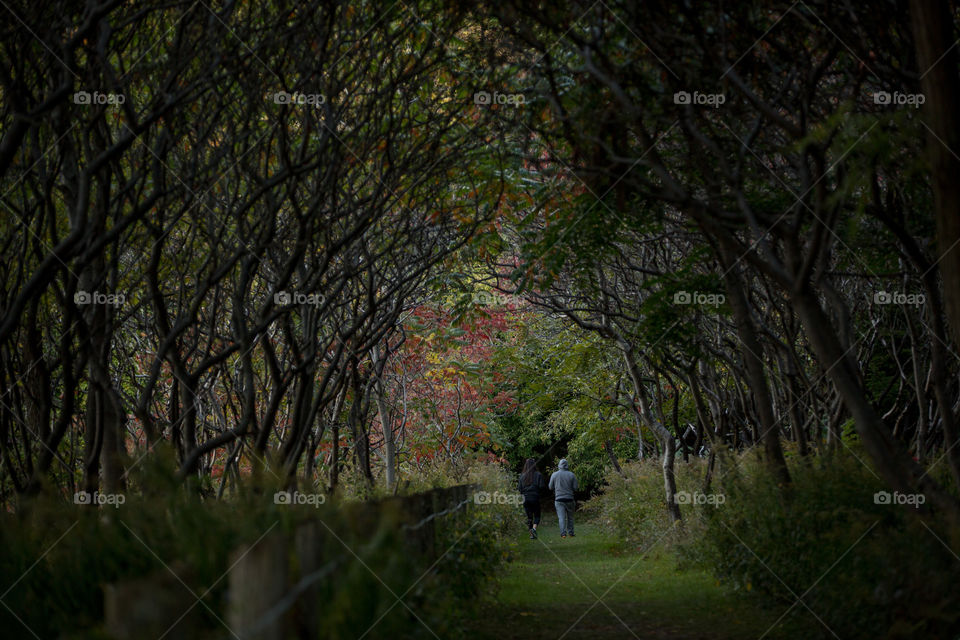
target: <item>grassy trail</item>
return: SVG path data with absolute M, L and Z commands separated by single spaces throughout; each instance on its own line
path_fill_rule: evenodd
M 561 539 L 555 522 L 546 515 L 538 540 L 521 539 L 516 559 L 505 568 L 496 602 L 486 607 L 477 625 L 476 637 L 503 640 L 526 638 L 577 640 L 606 638 L 677 639 L 781 639 L 817 636 L 816 629 L 785 629 L 783 620 L 774 626 L 783 611 L 763 611 L 748 597 L 728 592 L 706 573 L 692 570 L 677 571 L 674 556 L 656 548 L 646 554 L 616 552 L 616 541 L 592 524 L 577 524 L 577 537 Z

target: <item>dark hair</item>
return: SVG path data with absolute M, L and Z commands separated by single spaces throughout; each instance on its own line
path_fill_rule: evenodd
M 535 474 L 537 471 L 535 458 L 528 458 L 525 462 L 521 477 L 521 482 L 523 486 L 531 486 L 535 484 Z

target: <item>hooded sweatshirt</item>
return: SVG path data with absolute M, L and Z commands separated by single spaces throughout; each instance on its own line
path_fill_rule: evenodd
M 578 484 L 576 476 L 568 468 L 568 464 L 566 458 L 559 461 L 559 470 L 552 474 L 549 483 L 549 489 L 555 491 L 555 500 L 561 502 L 570 502 L 574 501 L 574 491 L 578 489 Z

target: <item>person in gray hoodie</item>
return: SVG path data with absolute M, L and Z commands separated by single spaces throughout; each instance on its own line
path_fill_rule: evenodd
M 575 508 L 574 491 L 578 489 L 578 482 L 575 474 L 569 471 L 567 459 L 560 459 L 559 464 L 559 469 L 551 475 L 548 486 L 555 494 L 555 506 L 559 521 L 559 526 L 562 539 L 568 535 L 574 538 L 574 521 L 573 516 Z

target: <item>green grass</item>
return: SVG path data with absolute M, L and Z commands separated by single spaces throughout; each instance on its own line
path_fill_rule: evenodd
M 822 629 L 811 615 L 809 621 L 788 616 L 776 623 L 787 607 L 774 611 L 762 610 L 749 594 L 736 594 L 719 585 L 711 576 L 699 570 L 678 570 L 674 554 L 655 546 L 646 556 L 637 551 L 623 551 L 616 540 L 593 524 L 577 524 L 577 537 L 560 539 L 556 523 L 543 523 L 538 540 L 522 539 L 517 557 L 504 569 L 495 601 L 486 606 L 475 624 L 476 637 L 504 640 L 514 638 L 586 639 L 605 638 L 645 638 L 777 639 L 818 637 Z

